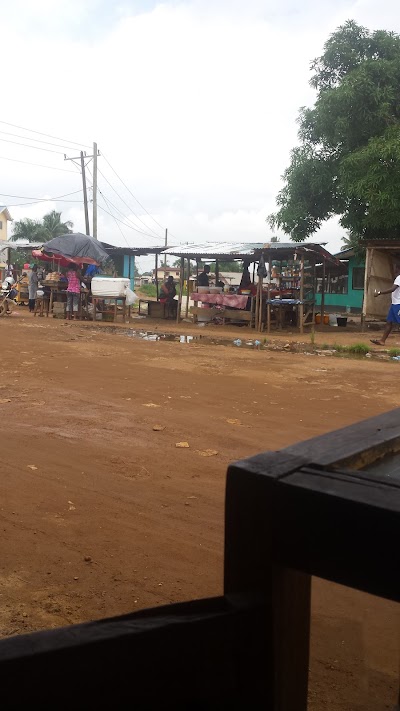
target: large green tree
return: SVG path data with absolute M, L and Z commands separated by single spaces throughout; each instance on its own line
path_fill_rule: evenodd
M 351 20 L 334 32 L 325 44 L 322 56 L 313 61 L 311 84 L 318 92 L 313 108 L 301 108 L 299 116 L 299 131 L 300 145 L 292 150 L 290 164 L 283 176 L 284 186 L 277 198 L 278 211 L 269 218 L 271 226 L 279 227 L 295 241 L 305 240 L 318 230 L 322 223 L 334 215 L 340 216 L 340 222 L 354 241 L 369 238 L 400 237 L 400 36 L 392 32 L 382 31 L 370 32 Z
M 71 221 L 62 222 L 61 217 L 61 213 L 54 210 L 44 215 L 43 220 L 35 220 L 28 218 L 24 218 L 18 221 L 13 224 L 13 231 L 10 239 L 14 241 L 21 239 L 31 241 L 29 242 L 41 241 L 46 242 L 55 237 L 64 235 L 72 232 L 73 225 Z

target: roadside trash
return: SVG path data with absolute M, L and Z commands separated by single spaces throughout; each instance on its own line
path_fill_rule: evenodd
M 179 442 L 175 444 L 176 449 L 177 448 L 189 448 L 189 446 L 190 446 L 188 442 Z
M 261 344 L 262 343 L 258 340 L 255 340 L 254 343 L 255 346 L 260 346 Z
M 203 457 L 209 457 L 218 455 L 218 451 L 216 450 L 211 449 L 207 449 L 205 450 L 198 450 L 198 454 Z M 197 498 L 195 497 L 187 497 L 190 498 Z
M 392 357 L 392 360 L 396 361 L 400 361 L 400 356 L 396 356 Z
M 242 342 L 241 339 L 237 339 L 233 341 L 234 345 L 239 346 L 241 346 Z

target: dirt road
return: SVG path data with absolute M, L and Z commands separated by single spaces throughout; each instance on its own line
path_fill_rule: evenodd
M 228 462 L 268 449 L 276 449 L 398 406 L 398 393 L 393 384 L 400 364 L 269 352 L 249 352 L 222 346 L 206 346 L 194 343 L 142 342 L 92 328 L 45 319 L 24 318 L 20 315 L 0 322 L 1 353 L 0 410 L 2 421 L 2 466 L 0 472 L 0 633 L 4 636 L 122 613 L 148 606 L 217 594 L 222 591 L 223 519 L 225 473 Z M 316 711 L 384 710 L 393 706 L 398 675 L 398 613 L 393 605 L 319 581 L 314 581 L 310 708 Z M 175 448 L 178 442 L 189 442 L 189 448 Z M 218 454 L 203 456 L 209 449 Z

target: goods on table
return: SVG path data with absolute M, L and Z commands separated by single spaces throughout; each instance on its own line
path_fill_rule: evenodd
M 46 275 L 45 283 L 56 283 L 60 282 L 64 278 L 62 274 L 59 272 L 53 272 Z
M 125 288 L 130 286 L 130 282 L 129 278 L 94 277 L 91 282 L 92 295 L 95 297 L 110 298 L 116 298 L 125 296 Z
M 198 288 L 197 286 L 197 293 L 209 293 L 209 287 L 203 287 L 199 286 Z

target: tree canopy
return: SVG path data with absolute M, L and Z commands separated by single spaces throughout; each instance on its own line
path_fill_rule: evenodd
M 21 239 L 31 242 L 46 242 L 55 237 L 61 236 L 72 232 L 73 224 L 71 221 L 61 222 L 61 213 L 54 210 L 44 215 L 43 220 L 35 220 L 28 218 L 24 218 L 14 223 L 13 228 L 13 232 L 10 238 L 13 241 Z
M 340 216 L 340 223 L 356 241 L 364 238 L 400 237 L 400 36 L 392 32 L 380 31 L 371 32 L 350 20 L 329 37 L 322 55 L 310 64 L 313 74 L 310 82 L 317 92 L 317 97 L 313 108 L 301 108 L 298 119 L 300 144 L 291 151 L 291 161 L 283 176 L 284 186 L 277 197 L 278 211 L 269 217 L 270 226 L 280 228 L 295 241 L 303 241 L 312 235 L 324 221 L 335 215 Z

